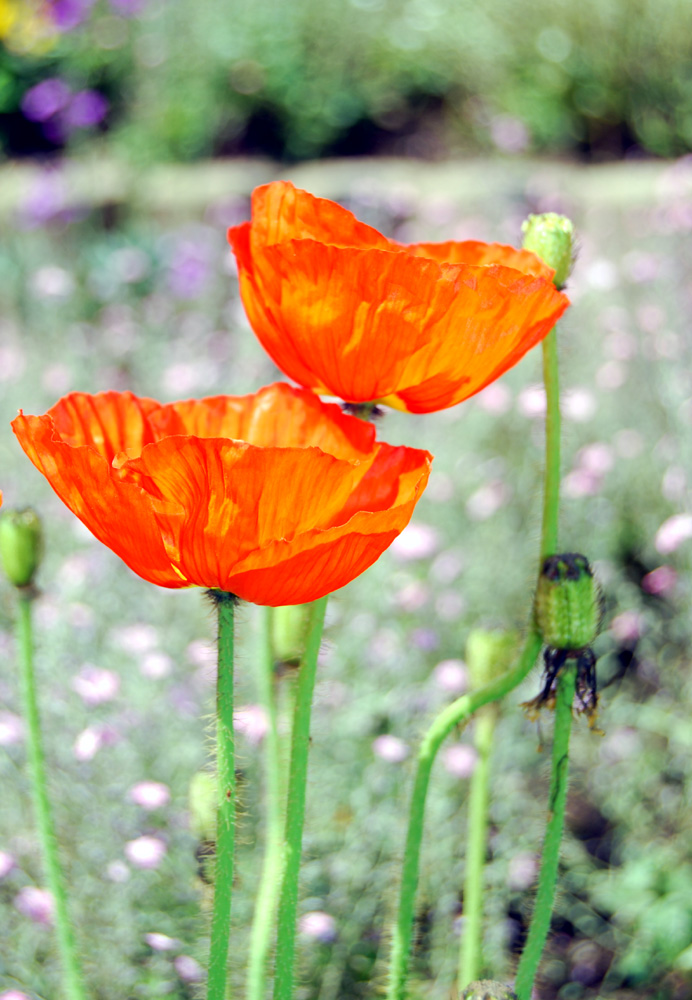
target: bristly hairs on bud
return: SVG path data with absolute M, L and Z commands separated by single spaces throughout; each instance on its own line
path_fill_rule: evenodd
M 551 212 L 538 215 L 531 215 L 522 223 L 523 241 L 523 248 L 534 253 L 555 271 L 553 282 L 557 290 L 562 290 L 566 284 L 575 262 L 577 254 L 577 246 L 573 223 L 568 217 Z

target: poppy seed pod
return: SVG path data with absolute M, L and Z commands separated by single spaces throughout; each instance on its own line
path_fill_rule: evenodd
M 481 980 L 470 983 L 463 993 L 462 1000 L 516 1000 L 516 995 L 510 988 L 499 982 L 487 980 Z
M 40 562 L 42 550 L 42 531 L 40 519 L 33 509 L 27 508 L 19 511 L 9 510 L 0 515 L 0 563 L 10 583 L 19 588 L 29 586 L 32 582 Z
M 549 557 L 545 560 L 538 583 L 534 605 L 536 625 L 548 647 L 559 650 L 578 650 L 590 646 L 600 630 L 601 608 L 600 591 L 586 557 L 577 553 L 568 553 Z
M 575 240 L 573 224 L 567 217 L 551 212 L 539 215 L 531 215 L 522 224 L 523 240 L 523 248 L 534 253 L 555 271 L 553 282 L 558 290 L 564 288 L 573 266 L 575 254 Z

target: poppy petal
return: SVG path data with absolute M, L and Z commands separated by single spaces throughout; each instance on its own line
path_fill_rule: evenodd
M 129 464 L 141 477 L 141 484 L 151 494 L 168 554 L 185 579 L 194 584 L 221 587 L 234 565 L 249 553 L 277 539 L 290 541 L 299 533 L 331 524 L 375 459 L 375 453 L 359 462 L 346 462 L 315 448 L 259 448 L 240 442 L 208 438 L 169 437 L 146 447 L 140 457 Z M 169 513 L 174 504 L 184 509 L 184 516 L 170 518 Z
M 270 324 L 256 331 L 266 350 L 290 376 L 300 381 L 308 370 L 313 387 L 355 402 L 381 399 L 395 394 L 404 399 L 418 384 L 443 377 L 448 389 L 432 398 L 449 406 L 473 394 L 515 362 L 551 328 L 569 303 L 565 297 L 544 280 L 503 266 L 441 265 L 427 258 L 375 250 L 350 250 L 303 241 L 273 246 L 255 254 L 256 273 Z M 366 363 L 371 358 L 378 358 L 377 364 Z
M 422 243 L 405 245 L 405 250 L 413 255 L 426 257 L 435 260 L 439 263 L 464 264 L 483 266 L 498 264 L 514 269 L 526 274 L 544 278 L 548 281 L 552 281 L 555 272 L 531 251 L 515 248 L 502 244 L 471 241 L 449 241 L 437 243 Z
M 374 446 L 375 430 L 372 424 L 344 414 L 338 405 L 324 403 L 311 391 L 277 383 L 259 390 L 251 397 L 218 396 L 163 405 L 151 413 L 148 423 L 157 439 L 174 434 L 191 435 L 204 438 L 217 437 L 239 440 L 262 447 L 317 447 L 334 456 L 352 460 L 357 452 L 368 455 Z
M 179 587 L 185 585 L 173 570 L 162 541 L 161 535 L 150 499 L 137 485 L 119 480 L 106 460 L 90 445 L 75 446 L 62 440 L 51 416 L 25 416 L 21 413 L 11 424 L 19 442 L 36 467 L 43 473 L 58 496 L 98 539 L 108 546 L 139 575 L 150 582 L 166 587 Z
M 390 249 L 390 241 L 373 228 L 361 222 L 349 211 L 333 201 L 316 197 L 305 191 L 296 188 L 289 182 L 279 181 L 256 188 L 252 196 L 252 239 L 253 247 L 272 245 L 295 239 L 310 239 L 335 245 L 352 247 Z

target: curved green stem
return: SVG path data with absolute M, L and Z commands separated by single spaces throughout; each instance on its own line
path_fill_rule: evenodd
M 292 1000 L 299 870 L 300 866 L 305 805 L 311 710 L 317 663 L 327 601 L 326 597 L 312 603 L 305 653 L 298 672 L 296 700 L 294 712 L 287 803 L 285 835 L 285 863 L 279 908 L 274 992 L 274 1000 Z
M 561 424 L 557 343 L 557 332 L 554 328 L 542 341 L 543 373 L 546 395 L 546 454 L 544 478 L 544 491 L 541 545 L 541 561 L 558 552 L 558 536 L 561 448 Z
M 518 967 L 515 988 L 519 1000 L 530 1000 L 534 980 L 549 930 L 557 877 L 568 784 L 568 756 L 572 717 L 572 705 L 575 687 L 576 664 L 563 670 L 557 680 L 554 730 L 548 817 L 535 907 L 526 943 Z
M 469 795 L 467 848 L 466 853 L 466 873 L 464 886 L 463 907 L 464 918 L 461 939 L 458 984 L 460 993 L 469 982 L 479 979 L 482 961 L 482 906 L 483 876 L 486 854 L 486 842 L 489 790 L 490 757 L 497 715 L 496 705 L 488 705 L 477 713 L 475 724 L 475 745 L 478 756 L 471 780 Z
M 27 748 L 32 776 L 32 789 L 38 830 L 44 861 L 47 883 L 53 899 L 56 931 L 63 969 L 65 996 L 70 1000 L 85 1000 L 86 995 L 72 927 L 69 917 L 64 879 L 60 865 L 51 807 L 48 794 L 33 662 L 33 639 L 31 605 L 31 596 L 19 593 L 18 640 L 20 655 L 22 691 L 27 729 Z
M 226 990 L 233 878 L 236 804 L 233 713 L 234 616 L 235 596 L 220 592 L 211 592 L 210 596 L 216 602 L 218 613 L 218 660 L 216 714 L 217 801 L 218 808 L 215 863 L 214 868 L 214 893 L 207 991 L 207 1000 L 226 1000 Z
M 256 900 L 254 917 L 250 940 L 247 985 L 247 1000 L 263 1000 L 265 994 L 267 973 L 267 963 L 272 941 L 273 924 L 280 890 L 284 861 L 281 780 L 281 757 L 278 731 L 271 635 L 271 608 L 261 608 L 261 652 L 258 667 L 260 700 L 267 714 L 268 727 L 264 742 L 266 783 L 266 844 L 262 874 Z
M 461 697 L 440 712 L 426 733 L 419 749 L 404 856 L 397 921 L 394 929 L 390 964 L 387 1000 L 404 1000 L 413 926 L 415 896 L 418 882 L 420 851 L 423 833 L 425 804 L 432 766 L 441 744 L 456 726 L 465 724 L 474 712 L 483 706 L 504 697 L 525 678 L 534 665 L 542 644 L 540 637 L 533 629 L 528 636 L 518 662 L 514 668 L 481 689 Z

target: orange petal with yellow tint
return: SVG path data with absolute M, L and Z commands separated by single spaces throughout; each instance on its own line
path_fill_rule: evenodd
M 307 390 L 277 384 L 245 397 L 220 397 L 163 405 L 126 394 L 70 394 L 42 417 L 20 415 L 12 424 L 21 445 L 61 498 L 92 532 L 143 578 L 171 589 L 194 585 L 224 590 L 263 604 L 284 604 L 311 601 L 346 583 L 373 562 L 405 525 L 428 478 L 431 456 L 426 452 L 376 442 L 373 427 L 326 404 Z
M 17 438 L 34 465 L 43 473 L 58 496 L 98 539 L 110 548 L 139 575 L 150 582 L 168 587 L 184 586 L 172 568 L 164 546 L 150 497 L 138 486 L 121 480 L 103 456 L 92 445 L 74 445 L 61 439 L 53 416 L 25 416 L 21 414 L 11 423 Z M 99 397 L 92 397 L 84 413 L 85 424 L 92 411 L 91 403 Z M 68 410 L 76 403 L 72 397 Z M 97 443 L 102 443 L 99 431 Z
M 546 335 L 570 303 L 550 282 L 554 272 L 529 251 L 474 241 L 402 245 L 389 240 L 333 202 L 313 197 L 283 181 L 258 188 L 253 197 L 252 221 L 229 230 L 229 240 L 237 259 L 241 297 L 253 330 L 277 365 L 299 384 L 355 402 L 384 401 L 419 413 L 449 407 L 478 391 L 509 368 Z

